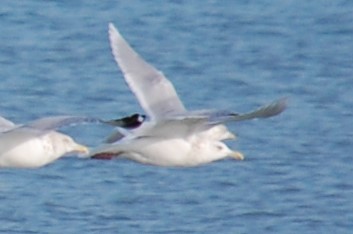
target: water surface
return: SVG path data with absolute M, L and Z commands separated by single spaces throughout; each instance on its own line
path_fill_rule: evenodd
M 134 48 L 169 77 L 188 108 L 218 108 L 245 111 L 282 96 L 289 97 L 289 110 L 276 118 L 234 124 L 229 127 L 238 135 L 238 141 L 228 143 L 245 154 L 246 160 L 242 162 L 226 160 L 195 168 L 179 169 L 151 167 L 126 161 L 95 161 L 66 158 L 38 170 L 17 170 L 1 169 L 0 174 L 0 233 L 7 233 L 349 233 L 353 228 L 352 142 L 353 36 L 353 3 L 349 1 L 252 1 L 158 1 L 152 2 L 134 0 L 122 3 L 110 1 L 88 3 L 83 1 L 3 1 L 0 13 L 0 25 L 1 115 L 17 122 L 25 122 L 44 116 L 62 114 L 75 114 L 114 118 L 142 111 L 134 97 L 130 92 L 112 58 L 107 37 L 108 22 L 113 22 Z M 79 126 L 62 129 L 80 142 L 96 146 L 111 129 L 100 126 Z

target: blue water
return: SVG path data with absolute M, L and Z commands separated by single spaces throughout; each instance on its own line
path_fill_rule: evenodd
M 234 124 L 229 127 L 238 135 L 238 141 L 228 143 L 233 148 L 242 151 L 246 157 L 245 161 L 224 160 L 200 167 L 183 169 L 163 168 L 142 165 L 127 161 L 99 161 L 65 158 L 39 170 L 0 170 L 0 233 L 350 233 L 353 228 L 353 126 L 352 122 L 353 112 L 353 2 L 348 0 L 326 1 L 283 0 L 265 1 L 142 1 L 14 1 L 1 1 L 0 18 L 0 81 L 0 115 L 17 122 L 25 122 L 44 116 L 62 114 L 90 115 L 105 118 L 115 118 L 142 111 L 134 97 L 126 86 L 110 52 L 107 34 L 107 23 L 112 21 L 135 49 L 171 79 L 185 104 L 189 109 L 216 108 L 246 111 L 284 95 L 289 98 L 289 108 L 281 115 L 275 118 Z M 80 142 L 94 147 L 112 130 L 103 126 L 78 126 L 62 129 Z

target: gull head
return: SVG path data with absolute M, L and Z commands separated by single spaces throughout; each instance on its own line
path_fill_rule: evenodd
M 79 154 L 86 155 L 89 153 L 89 149 L 86 146 L 79 144 L 73 140 L 70 136 L 57 132 L 51 132 L 50 137 L 52 143 L 54 154 L 55 154 L 59 157 L 69 154 L 77 153 Z
M 216 160 L 221 159 L 226 157 L 230 157 L 237 160 L 244 160 L 244 157 L 242 153 L 235 151 L 231 150 L 226 144 L 220 141 L 217 141 L 212 144 L 209 145 L 212 147 L 209 152 L 215 155 L 212 157 L 218 157 L 213 160 Z
M 104 122 L 113 126 L 116 126 L 129 129 L 138 127 L 145 121 L 146 117 L 146 115 L 138 114 L 133 114 L 133 115 L 118 119 L 115 119 L 106 121 Z

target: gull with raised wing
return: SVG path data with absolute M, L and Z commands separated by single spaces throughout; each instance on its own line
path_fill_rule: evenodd
M 222 141 L 236 138 L 223 123 L 258 118 L 267 118 L 281 113 L 286 108 L 286 99 L 281 99 L 251 112 L 243 114 L 234 113 L 229 111 L 187 111 L 177 94 L 171 82 L 158 70 L 148 63 L 135 52 L 119 33 L 111 22 L 109 28 L 110 43 L 115 60 L 120 68 L 129 87 L 136 97 L 147 115 L 147 119 L 139 127 L 132 129 L 120 129 L 119 134 L 107 143 L 97 147 L 90 152 L 91 157 L 99 159 L 107 159 L 120 156 L 142 163 L 160 166 L 196 166 L 229 157 L 242 160 L 244 156 L 239 152 L 233 151 Z

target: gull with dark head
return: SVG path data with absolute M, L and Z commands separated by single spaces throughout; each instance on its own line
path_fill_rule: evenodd
M 286 108 L 286 101 L 281 99 L 251 112 L 243 114 L 234 113 L 229 111 L 188 111 L 179 98 L 171 82 L 161 72 L 148 63 L 135 52 L 119 33 L 111 22 L 109 28 L 110 43 L 115 60 L 120 68 L 129 87 L 146 113 L 148 119 L 139 126 L 133 129 L 120 129 L 118 137 L 112 138 L 115 142 L 110 141 L 92 150 L 90 154 L 92 158 L 104 159 L 121 156 L 141 163 L 159 166 L 185 167 L 190 166 L 196 166 L 229 157 L 241 160 L 245 157 L 239 152 L 231 150 L 223 141 L 229 139 L 234 139 L 235 137 L 224 124 L 233 121 L 239 121 L 257 118 L 267 118 L 281 113 Z

